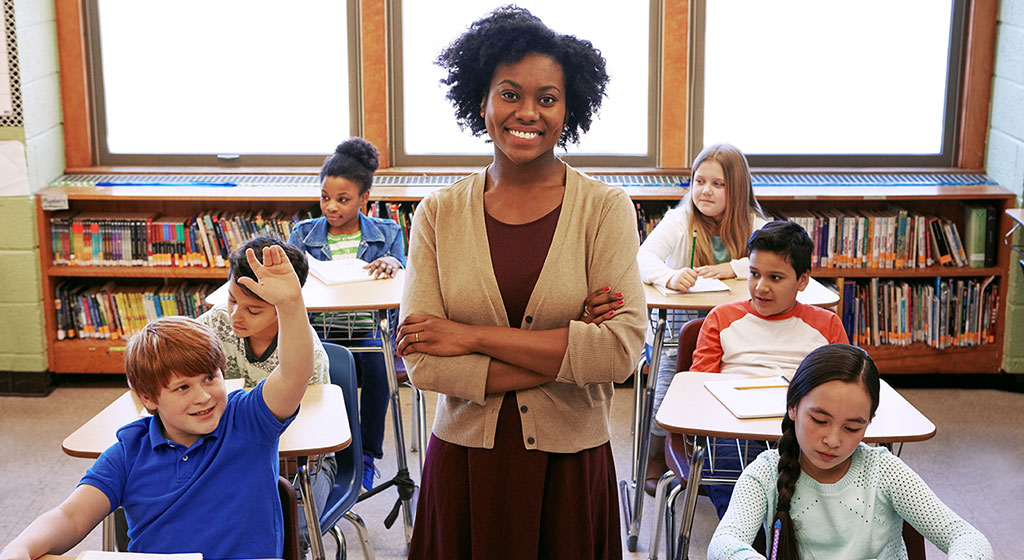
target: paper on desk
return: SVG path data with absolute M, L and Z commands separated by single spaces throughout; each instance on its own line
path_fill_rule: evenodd
M 200 553 L 160 554 L 120 552 L 101 551 L 85 551 L 77 556 L 75 560 L 202 560 L 204 556 Z
M 705 387 L 736 417 L 741 419 L 782 417 L 786 412 L 786 396 L 788 388 L 788 380 L 783 376 L 767 377 L 758 377 L 753 376 L 726 380 L 705 381 Z
M 659 284 L 654 285 L 663 296 L 677 295 L 683 295 L 725 291 L 726 292 L 731 291 L 725 283 L 718 279 L 712 278 L 698 277 L 696 283 L 689 290 L 684 292 L 667 288 Z
M 362 268 L 369 263 L 359 259 L 345 259 L 326 261 L 321 261 L 311 258 L 308 260 L 310 272 L 322 282 L 327 285 L 367 281 L 376 279 L 370 274 L 370 270 Z

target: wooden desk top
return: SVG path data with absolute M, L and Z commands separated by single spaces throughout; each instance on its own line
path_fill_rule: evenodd
M 749 300 L 749 292 L 746 279 L 733 279 L 723 280 L 730 288 L 730 292 L 718 292 L 694 294 L 663 295 L 652 285 L 644 284 L 644 291 L 647 302 L 648 308 L 680 309 L 695 310 L 709 310 L 718 305 L 740 301 Z M 797 300 L 802 303 L 824 307 L 830 307 L 836 305 L 839 301 L 840 296 L 811 277 L 806 289 L 798 293 Z
M 289 457 L 315 455 L 344 449 L 352 440 L 342 391 L 337 385 L 309 385 L 301 403 L 299 413 L 280 438 L 279 453 L 281 457 Z M 128 391 L 62 441 L 62 448 L 67 455 L 84 458 L 97 458 L 105 450 L 116 442 L 116 431 L 124 425 L 149 414 L 132 392 Z M 229 390 L 240 387 L 239 380 L 228 380 Z
M 302 289 L 304 302 L 308 311 L 315 312 L 344 311 L 371 311 L 385 309 L 394 309 L 399 307 L 405 283 L 405 270 L 398 270 L 393 278 L 341 284 L 327 285 L 311 274 Z M 225 283 L 207 297 L 206 302 L 212 305 L 225 304 L 228 299 L 228 284 Z
M 670 432 L 709 436 L 715 436 L 768 441 L 774 441 L 781 437 L 781 417 L 763 419 L 738 419 L 704 387 L 704 381 L 742 378 L 746 376 L 711 373 L 681 372 L 675 376 L 655 419 L 658 425 Z M 867 428 L 864 439 L 866 443 L 923 441 L 935 436 L 935 425 L 883 380 L 881 385 L 879 406 L 874 419 Z
M 1007 215 L 1015 221 L 1016 221 L 1018 225 L 1024 226 L 1024 208 L 1010 208 L 1005 211 Z

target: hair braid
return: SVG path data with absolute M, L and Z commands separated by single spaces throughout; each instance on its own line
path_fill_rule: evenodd
M 787 415 L 782 420 L 782 436 L 779 441 L 778 448 L 780 454 L 778 468 L 779 475 L 777 483 L 778 495 L 777 499 L 775 520 L 781 521 L 781 530 L 779 534 L 779 542 L 777 546 L 777 558 L 781 560 L 795 560 L 799 558 L 796 533 L 790 513 L 791 502 L 801 470 L 799 463 L 800 449 L 796 438 L 794 422 Z M 767 547 L 771 550 L 772 544 L 770 540 Z M 770 538 L 774 538 L 774 534 L 770 533 Z

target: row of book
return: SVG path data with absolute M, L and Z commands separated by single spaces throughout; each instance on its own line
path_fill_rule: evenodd
M 640 241 L 643 242 L 664 216 L 675 203 L 658 202 L 656 203 L 647 203 L 643 204 L 637 203 L 635 205 L 637 217 L 637 228 Z
M 775 217 L 793 221 L 803 226 L 814 242 L 815 248 L 812 257 L 812 268 L 860 268 L 905 269 L 926 267 L 935 265 L 978 268 L 995 266 L 998 248 L 997 244 L 999 213 L 995 207 L 964 204 L 963 230 L 954 220 L 910 212 L 897 206 L 885 211 L 868 211 L 844 212 L 836 209 L 817 212 L 781 212 Z
M 140 330 L 151 321 L 164 316 L 184 315 L 190 317 L 197 317 L 212 307 L 205 302 L 206 297 L 218 287 L 214 284 L 199 282 L 182 282 L 165 284 L 117 285 L 112 281 L 101 284 L 79 280 L 67 280 L 56 285 L 54 302 L 58 340 L 82 338 L 115 340 L 126 339 Z
M 91 266 L 159 266 L 182 267 L 225 267 L 230 254 L 252 237 L 266 234 L 286 240 L 297 221 L 310 217 L 307 212 L 288 213 L 276 212 L 208 212 L 193 216 L 162 216 L 156 213 L 140 212 L 118 214 L 107 212 L 55 212 L 49 221 L 54 265 Z
M 367 216 L 394 220 L 400 227 L 403 233 L 404 245 L 407 254 L 410 241 L 409 233 L 411 229 L 413 218 L 417 204 L 414 202 L 393 202 L 378 201 L 369 203 L 366 213 Z
M 938 349 L 994 344 L 999 301 L 998 284 L 994 277 L 957 279 L 945 278 L 914 280 L 882 280 L 876 279 L 843 283 L 843 308 L 841 317 L 851 343 L 860 346 L 876 346 L 885 345 L 906 346 L 916 343 L 923 343 Z

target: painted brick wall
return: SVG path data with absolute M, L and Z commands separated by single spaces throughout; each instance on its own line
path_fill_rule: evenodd
M 1024 191 L 1024 0 L 1001 0 L 997 33 L 996 58 L 986 160 L 987 173 L 1000 183 L 1016 193 L 1019 207 Z M 1024 374 L 1024 279 L 1016 262 L 1020 258 L 1015 255 L 1010 267 L 1003 366 L 1004 371 Z M 1018 244 L 1024 241 L 1019 235 Z
M 50 181 L 62 173 L 64 166 L 62 121 L 60 101 L 55 19 L 53 2 L 37 0 L 15 0 L 15 19 L 24 124 L 21 129 L 3 129 L 0 134 L 5 139 L 24 141 L 29 185 L 33 193 L 45 188 Z M 40 288 L 38 242 L 35 223 L 34 202 L 31 196 L 0 197 L 0 219 L 5 225 L 6 234 L 0 237 L 0 285 L 5 287 L 0 293 L 0 356 L 0 370 L 21 371 L 42 371 L 46 369 L 45 343 L 42 326 L 43 317 Z

